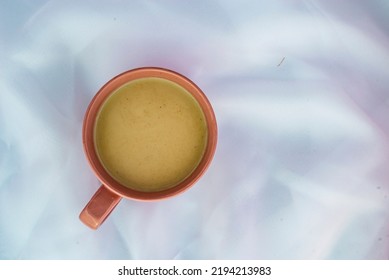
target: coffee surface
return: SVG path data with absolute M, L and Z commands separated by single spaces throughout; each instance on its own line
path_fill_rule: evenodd
M 170 81 L 159 78 L 142 78 L 130 82 L 117 89 L 103 104 L 97 116 L 94 132 L 95 147 L 101 163 L 109 174 L 121 184 L 133 189 L 149 192 L 167 189 L 179 183 L 189 176 L 199 163 L 204 153 L 207 139 L 207 129 L 204 115 L 199 105 L 193 96 L 182 87 Z

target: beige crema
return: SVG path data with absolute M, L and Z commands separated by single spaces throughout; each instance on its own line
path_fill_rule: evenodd
M 101 163 L 109 174 L 122 185 L 137 190 L 149 192 L 163 190 L 175 186 L 191 174 L 200 162 L 205 150 L 207 138 L 207 128 L 204 115 L 200 106 L 193 96 L 182 87 L 170 81 L 159 78 L 142 78 L 128 83 L 116 90 L 103 104 L 97 116 L 94 132 L 95 147 Z

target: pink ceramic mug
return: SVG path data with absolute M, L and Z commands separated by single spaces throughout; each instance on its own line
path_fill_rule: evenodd
M 215 116 L 212 108 L 208 100 L 202 91 L 191 81 L 187 78 L 173 71 L 161 68 L 148 67 L 131 70 L 118 75 L 112 79 L 102 87 L 92 100 L 86 112 L 83 127 L 83 144 L 85 153 L 91 167 L 98 178 L 103 184 L 97 191 L 82 211 L 80 215 L 81 221 L 91 228 L 96 229 L 100 226 L 123 197 L 125 198 L 146 201 L 158 200 L 174 196 L 181 193 L 189 188 L 203 175 L 210 163 L 215 152 L 217 137 L 217 128 Z M 107 98 L 117 89 L 127 83 L 139 79 L 153 77 L 165 79 L 182 87 L 196 99 L 202 110 L 206 120 L 207 132 L 207 141 L 204 153 L 198 165 L 192 173 L 181 182 L 165 190 L 152 192 L 145 192 L 129 188 L 121 184 L 108 174 L 101 163 L 95 148 L 94 137 L 94 130 L 97 114 Z

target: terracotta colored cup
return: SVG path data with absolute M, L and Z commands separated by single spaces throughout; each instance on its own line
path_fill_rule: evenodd
M 175 72 L 166 69 L 158 68 L 149 67 L 134 69 L 120 74 L 112 79 L 102 87 L 92 100 L 86 112 L 83 127 L 83 144 L 85 153 L 91 167 L 98 178 L 103 184 L 97 191 L 82 211 L 80 215 L 81 221 L 91 228 L 96 229 L 100 226 L 123 197 L 125 198 L 146 201 L 150 201 L 163 199 L 171 197 L 181 193 L 191 187 L 204 173 L 212 160 L 215 151 L 217 139 L 217 128 L 215 116 L 212 108 L 208 100 L 202 91 L 191 81 L 187 78 Z M 107 98 L 118 88 L 124 84 L 133 80 L 148 77 L 156 77 L 166 79 L 180 85 L 193 95 L 200 105 L 206 118 L 208 133 L 208 139 L 204 154 L 197 168 L 182 182 L 165 190 L 154 192 L 144 192 L 131 189 L 124 186 L 111 177 L 105 170 L 99 160 L 95 149 L 94 140 L 94 127 L 97 114 L 100 108 Z

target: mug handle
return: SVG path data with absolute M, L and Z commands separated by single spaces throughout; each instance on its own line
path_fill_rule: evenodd
M 113 192 L 103 185 L 97 190 L 97 191 L 82 211 L 79 217 L 82 222 L 89 227 L 93 229 L 97 229 L 105 220 L 120 201 L 122 197 Z

